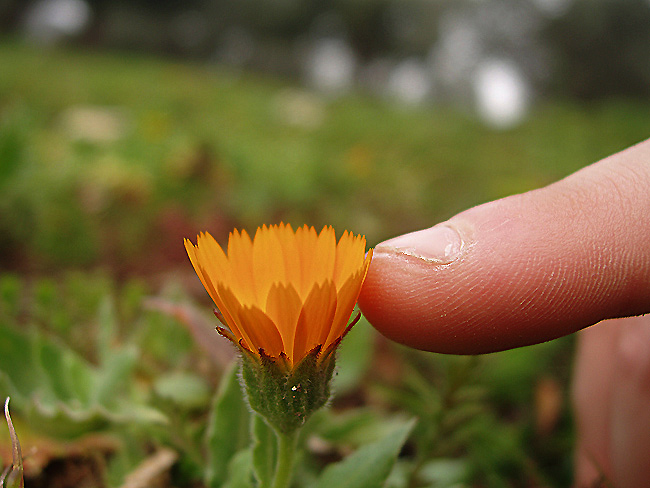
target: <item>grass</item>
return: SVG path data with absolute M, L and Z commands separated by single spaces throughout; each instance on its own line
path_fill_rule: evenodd
M 228 71 L 216 66 L 192 65 L 114 53 L 41 49 L 10 42 L 0 43 L 0 155 L 0 185 L 5 187 L 0 211 L 5 247 L 18 246 L 52 264 L 85 265 L 99 262 L 111 252 L 115 260 L 133 257 L 161 230 L 154 225 L 165 219 L 170 207 L 179 211 L 192 233 L 217 220 L 251 229 L 263 223 L 284 219 L 296 224 L 333 225 L 367 234 L 370 243 L 440 221 L 471 205 L 542 186 L 646 137 L 650 128 L 649 106 L 617 100 L 582 107 L 568 102 L 539 104 L 524 125 L 508 131 L 492 131 L 468 115 L 443 107 L 403 108 L 358 93 L 330 100 L 305 92 L 290 82 Z M 64 123 L 71 108 L 108 108 L 117 113 L 122 133 L 111 141 L 79 140 Z M 77 252 L 72 255 L 52 241 L 58 238 L 57 228 L 77 237 Z M 308 114 L 296 123 L 290 120 L 296 110 Z M 102 221 L 113 237 L 102 236 Z

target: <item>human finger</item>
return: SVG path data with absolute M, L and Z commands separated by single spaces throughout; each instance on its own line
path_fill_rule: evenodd
M 431 228 L 397 237 L 377 245 L 359 300 L 360 307 L 367 319 L 387 337 L 415 348 L 445 353 L 472 354 L 491 352 L 547 341 L 576 331 L 604 319 L 650 313 L 650 144 L 648 140 L 579 171 L 547 187 L 475 207 Z

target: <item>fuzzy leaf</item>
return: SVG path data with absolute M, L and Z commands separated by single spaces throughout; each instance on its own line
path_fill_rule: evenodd
M 101 361 L 104 362 L 114 353 L 114 349 L 113 345 L 117 335 L 118 323 L 117 313 L 114 301 L 109 296 L 105 296 L 100 303 L 98 313 L 98 320 L 97 349 Z
M 156 297 L 145 300 L 144 306 L 149 309 L 158 311 L 176 319 L 188 329 L 197 345 L 206 352 L 208 356 L 218 368 L 225 368 L 232 362 L 235 357 L 235 351 L 233 347 L 218 334 L 215 334 L 215 324 L 214 317 L 208 318 L 200 312 L 198 308 L 188 303 L 175 303 L 165 299 Z
M 364 446 L 345 459 L 325 469 L 315 488 L 327 488 L 331 487 L 344 488 L 381 488 L 390 474 L 399 453 L 415 424 L 415 420 L 411 420 L 382 439 L 374 443 Z
M 374 330 L 363 317 L 350 331 L 345 337 L 337 353 L 337 365 L 332 388 L 337 396 L 350 391 L 357 386 L 369 368 L 373 352 L 373 344 Z
M 266 488 L 271 486 L 275 469 L 277 452 L 277 438 L 271 427 L 269 427 L 260 415 L 254 414 L 252 419 L 253 445 L 253 469 L 260 488 Z
M 236 453 L 232 458 L 228 466 L 228 474 L 227 481 L 223 484 L 221 488 L 252 488 L 254 487 L 252 471 L 252 454 L 250 449 L 246 449 Z
M 131 347 L 116 349 L 107 362 L 96 368 L 69 347 L 36 331 L 24 332 L 0 323 L 0 394 L 11 394 L 16 406 L 35 428 L 56 436 L 70 437 L 91 430 L 98 430 L 112 423 L 151 422 L 165 422 L 164 416 L 152 408 L 119 393 L 127 390 L 137 356 L 137 351 Z
M 1 391 L 2 395 L 10 394 L 16 400 L 21 397 L 28 396 L 36 387 L 39 383 L 38 373 L 32 366 L 30 359 L 32 352 L 32 348 L 29 338 L 26 334 L 20 332 L 13 327 L 0 323 L 0 336 L 2 339 L 0 342 L 0 377 L 2 377 L 6 390 Z
M 93 391 L 93 399 L 97 402 L 103 404 L 108 404 L 115 396 L 115 392 L 126 386 L 128 379 L 132 377 L 133 370 L 137 361 L 139 354 L 137 348 L 133 345 L 127 345 L 114 351 L 112 355 L 107 358 L 98 372 L 98 379 Z
M 188 409 L 205 407 L 210 399 L 210 390 L 205 380 L 196 374 L 180 372 L 176 372 L 163 375 L 154 382 L 154 389 L 157 395 L 173 402 L 178 405 Z
M 243 397 L 238 378 L 238 363 L 233 363 L 229 370 L 223 375 L 220 385 L 215 397 L 208 421 L 207 436 L 206 440 L 208 455 L 205 477 L 206 484 L 211 488 L 217 488 L 222 486 L 226 479 L 228 466 L 235 453 L 248 446 L 250 442 L 249 428 L 251 415 Z

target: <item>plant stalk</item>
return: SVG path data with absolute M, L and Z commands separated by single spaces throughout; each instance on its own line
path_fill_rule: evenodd
M 287 434 L 280 432 L 274 429 L 278 440 L 278 454 L 275 474 L 272 486 L 272 488 L 289 488 L 291 480 L 296 449 L 299 429 Z

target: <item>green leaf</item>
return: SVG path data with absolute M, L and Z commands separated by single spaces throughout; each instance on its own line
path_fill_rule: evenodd
M 78 435 L 83 432 L 100 430 L 112 423 L 164 422 L 165 418 L 158 412 L 123 394 L 129 384 L 138 352 L 132 347 L 117 348 L 106 364 L 95 367 L 90 364 L 71 348 L 34 330 L 27 333 L 0 324 L 0 393 L 11 394 L 17 407 L 29 421 L 30 426 L 56 436 L 68 437 Z
M 189 409 L 205 407 L 210 398 L 209 393 L 209 388 L 204 379 L 195 374 L 183 372 L 175 372 L 163 375 L 155 381 L 154 388 L 156 394 L 163 398 L 171 401 L 178 405 Z
M 135 345 L 130 344 L 114 350 L 113 354 L 102 364 L 97 376 L 97 382 L 94 386 L 93 391 L 93 400 L 102 404 L 109 404 L 115 398 L 115 392 L 125 387 L 132 375 L 139 353 Z
M 88 365 L 79 360 L 70 360 L 68 366 L 68 383 L 73 392 L 72 397 L 82 405 L 85 406 L 89 406 L 92 404 L 92 400 L 91 396 L 97 381 L 97 375 L 96 371 L 88 367 Z
M 338 488 L 381 488 L 390 474 L 399 453 L 415 424 L 415 420 L 411 420 L 382 439 L 376 442 L 362 447 L 344 460 L 326 468 L 317 483 L 316 488 L 328 488 L 336 486 Z
M 467 485 L 469 473 L 469 468 L 467 460 L 461 459 L 439 458 L 431 461 L 424 465 L 420 472 L 420 476 L 429 486 L 437 488 L 450 488 Z
M 405 418 L 401 416 L 390 417 L 381 414 L 374 409 L 368 408 L 357 408 L 341 412 L 334 412 L 330 410 L 324 410 L 312 425 L 317 436 L 331 443 L 359 446 L 374 442 L 382 438 L 404 424 Z
M 357 387 L 359 383 L 369 368 L 374 349 L 373 344 L 374 330 L 363 316 L 360 321 L 355 325 L 345 337 L 337 353 L 337 365 L 333 383 L 332 389 L 336 395 L 340 395 L 349 391 Z
M 97 348 L 101 362 L 106 362 L 114 352 L 114 344 L 117 333 L 118 325 L 117 313 L 114 302 L 110 296 L 105 296 L 100 303 L 98 314 L 98 321 L 99 327 L 97 337 Z
M 22 304 L 23 283 L 17 275 L 9 274 L 0 274 L 0 320 L 9 320 L 12 324 L 17 319 Z
M 28 335 L 19 331 L 12 327 L 0 323 L 0 357 L 0 376 L 5 377 L 3 382 L 8 390 L 0 392 L 4 395 L 11 394 L 12 397 L 27 397 L 36 389 L 40 381 L 39 373 L 33 366 L 31 360 L 33 348 Z
M 227 481 L 223 484 L 221 488 L 254 488 L 252 470 L 252 454 L 251 449 L 246 449 L 236 453 L 232 458 L 228 466 L 228 474 Z
M 33 336 L 33 355 L 35 361 L 38 366 L 43 377 L 47 379 L 43 384 L 47 384 L 50 395 L 46 396 L 44 391 L 41 392 L 42 397 L 48 398 L 52 401 L 69 401 L 72 397 L 71 392 L 66 381 L 67 373 L 67 365 L 72 363 L 76 359 L 75 354 L 71 351 L 63 348 L 47 340 L 41 336 Z
M 277 439 L 273 430 L 263 419 L 260 415 L 254 414 L 252 420 L 253 444 L 253 469 L 260 488 L 265 488 L 271 486 L 275 470 L 277 453 Z
M 207 436 L 206 440 L 208 456 L 205 477 L 206 484 L 211 488 L 217 488 L 222 486 L 226 479 L 229 462 L 238 451 L 249 446 L 250 442 L 249 428 L 251 415 L 243 397 L 238 378 L 238 363 L 234 363 L 231 367 L 222 377 L 220 386 L 215 397 L 208 421 Z

